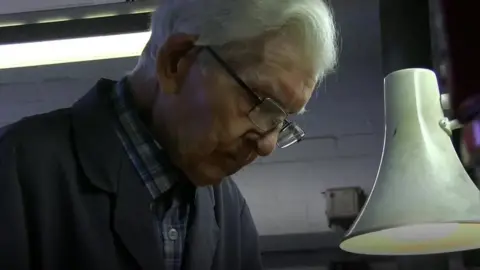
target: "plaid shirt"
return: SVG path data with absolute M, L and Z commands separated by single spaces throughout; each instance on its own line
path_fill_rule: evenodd
M 163 246 L 163 254 L 166 270 L 181 270 L 182 258 L 187 231 L 188 216 L 190 208 L 185 190 L 193 189 L 190 185 L 186 188 L 188 182 L 181 172 L 169 162 L 167 155 L 156 142 L 141 121 L 132 103 L 132 98 L 127 80 L 123 78 L 111 94 L 115 111 L 118 117 L 119 122 L 117 133 L 129 157 L 153 199 L 151 209 L 155 214 L 158 231 L 159 241 Z

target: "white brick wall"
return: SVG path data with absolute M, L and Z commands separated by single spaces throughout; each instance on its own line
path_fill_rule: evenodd
M 315 232 L 328 230 L 325 214 L 325 201 L 322 192 L 329 188 L 345 186 L 362 186 L 368 193 L 374 180 L 379 160 L 379 153 L 372 153 L 379 147 L 374 147 L 370 154 L 366 153 L 350 153 L 325 140 L 312 140 L 304 142 L 302 146 L 298 145 L 298 149 L 310 147 L 311 151 L 305 156 L 301 155 L 299 151 L 290 158 L 283 154 L 274 155 L 271 159 L 276 161 L 259 162 L 239 172 L 236 177 L 237 183 L 244 192 L 256 221 L 257 226 L 261 234 L 274 234 Z M 360 146 L 363 143 L 360 137 L 357 142 Z M 377 145 L 381 145 L 381 140 L 377 140 Z M 295 148 L 291 148 L 289 152 L 295 152 Z
M 338 70 L 334 75 L 330 76 L 307 107 L 310 111 L 297 119 L 307 132 L 309 139 L 298 145 L 282 150 L 278 150 L 273 156 L 261 160 L 238 173 L 235 177 L 249 203 L 259 230 L 261 234 L 274 234 L 316 232 L 328 230 L 324 213 L 325 209 L 325 201 L 321 193 L 328 188 L 346 186 L 361 186 L 368 192 L 372 186 L 378 165 L 383 139 L 383 103 L 378 12 L 377 0 L 357 1 L 338 0 L 333 2 L 341 36 L 341 56 Z M 0 125 L 6 124 L 25 116 L 71 105 L 75 100 L 89 90 L 98 78 L 103 77 L 118 79 L 135 64 L 135 59 L 118 59 L 112 60 L 44 67 L 0 71 Z
M 127 58 L 129 59 L 116 59 L 101 61 L 66 64 L 51 66 L 32 67 L 9 70 L 0 70 L 0 127 L 28 115 L 45 112 L 58 108 L 70 106 L 76 100 L 88 91 L 95 83 L 101 77 L 116 79 L 120 77 L 131 69 L 136 64 L 136 59 Z

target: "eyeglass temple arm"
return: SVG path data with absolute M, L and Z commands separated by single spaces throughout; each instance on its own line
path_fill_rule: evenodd
M 257 104 L 261 103 L 262 101 L 258 95 L 254 93 L 254 92 L 244 81 L 239 78 L 234 70 L 209 46 L 205 46 L 205 49 L 213 56 L 215 60 L 219 62 L 219 63 L 235 81 L 243 88 L 255 99 Z

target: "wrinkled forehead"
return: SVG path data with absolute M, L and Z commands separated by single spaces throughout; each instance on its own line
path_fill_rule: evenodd
M 249 44 L 242 50 L 232 50 L 240 53 L 234 55 L 227 54 L 225 59 L 227 63 L 240 78 L 257 94 L 264 98 L 271 98 L 284 108 L 287 113 L 297 113 L 301 112 L 310 98 L 316 84 L 317 77 L 312 68 L 312 61 L 305 60 L 301 53 L 291 43 L 287 42 L 283 39 L 274 38 L 272 39 L 253 42 Z

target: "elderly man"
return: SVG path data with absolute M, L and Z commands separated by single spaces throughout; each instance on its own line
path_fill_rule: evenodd
M 287 119 L 290 114 L 301 113 L 316 85 L 334 66 L 336 58 L 335 41 L 336 33 L 330 9 L 320 0 L 169 0 L 153 16 L 151 38 L 133 71 L 118 82 L 102 79 L 83 97 L 70 108 L 26 118 L 7 127 L 0 140 L 0 269 L 97 270 L 115 269 L 176 270 L 253 270 L 262 268 L 256 229 L 246 202 L 230 176 L 259 156 L 269 155 L 277 147 L 283 148 L 301 139 L 304 134 L 300 127 Z

